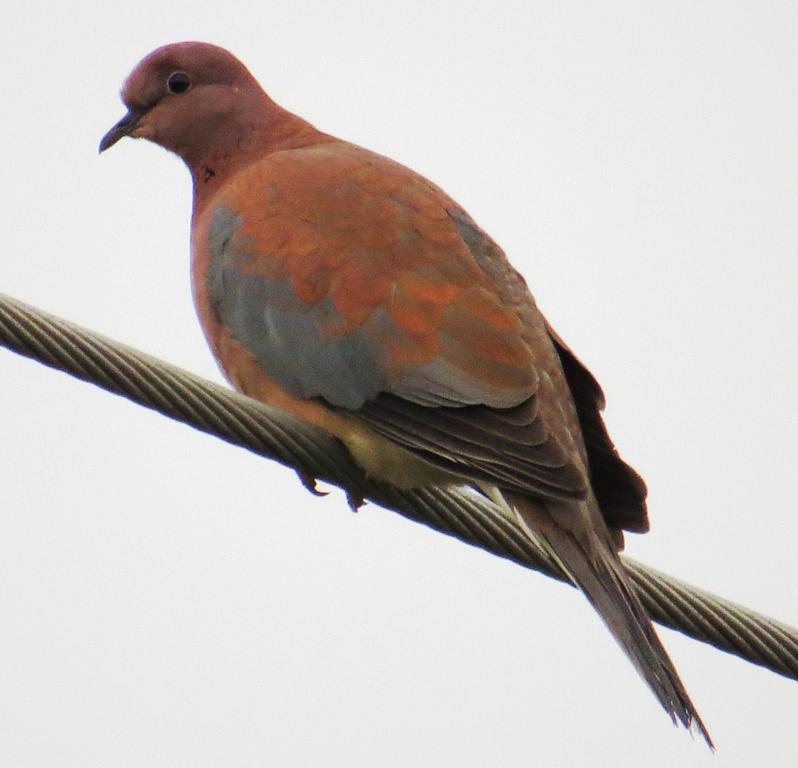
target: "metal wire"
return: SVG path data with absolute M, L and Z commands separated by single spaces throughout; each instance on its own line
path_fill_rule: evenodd
M 368 480 L 337 439 L 260 403 L 173 366 L 0 294 L 0 345 L 107 390 L 212 435 L 293 468 L 311 491 L 317 478 L 345 489 L 352 505 L 366 498 L 441 532 L 562 581 L 567 581 L 556 564 L 489 501 L 467 490 L 437 488 L 403 492 Z M 694 638 L 790 678 L 798 679 L 798 630 L 624 558 L 634 584 L 654 620 Z

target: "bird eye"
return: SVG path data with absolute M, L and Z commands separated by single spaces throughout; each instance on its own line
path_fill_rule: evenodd
M 170 75 L 167 80 L 167 88 L 171 94 L 183 94 L 190 88 L 191 82 L 189 77 L 185 72 L 177 71 Z

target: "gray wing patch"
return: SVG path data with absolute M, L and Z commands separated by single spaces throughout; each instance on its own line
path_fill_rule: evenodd
M 460 236 L 483 271 L 488 275 L 495 276 L 495 257 L 496 247 L 479 228 L 467 213 L 459 209 L 451 209 L 447 211 Z
M 242 220 L 230 209 L 221 205 L 214 212 L 209 235 L 210 259 L 207 275 L 207 284 L 211 301 L 222 322 L 237 340 L 253 354 L 263 371 L 290 394 L 303 399 L 321 397 L 334 406 L 355 410 L 387 388 L 378 339 L 385 334 L 384 325 L 392 323 L 386 314 L 376 311 L 359 330 L 348 335 L 327 334 L 322 330 L 344 324 L 328 297 L 310 306 L 298 298 L 289 278 L 273 280 L 261 274 L 245 274 L 253 256 L 240 241 L 233 248 L 232 239 Z

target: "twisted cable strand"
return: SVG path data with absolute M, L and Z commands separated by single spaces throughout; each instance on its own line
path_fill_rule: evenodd
M 331 436 L 260 403 L 159 360 L 0 294 L 0 345 L 145 406 L 202 431 L 293 468 L 312 491 L 316 477 L 345 489 L 352 504 L 365 497 L 417 522 L 562 581 L 569 582 L 544 549 L 530 539 L 492 503 L 469 489 L 430 488 L 404 492 L 368 480 L 342 445 Z M 680 581 L 630 559 L 623 558 L 634 585 L 655 621 L 785 676 L 798 680 L 798 630 Z

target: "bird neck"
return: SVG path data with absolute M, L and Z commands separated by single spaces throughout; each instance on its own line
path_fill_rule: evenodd
M 334 141 L 333 137 L 319 131 L 305 120 L 283 109 L 269 100 L 268 109 L 261 109 L 251 115 L 244 115 L 236 130 L 226 130 L 223 141 L 217 140 L 211 148 L 191 156 L 181 153 L 191 173 L 193 182 L 193 216 L 197 217 L 211 198 L 229 179 L 248 166 L 275 152 Z

